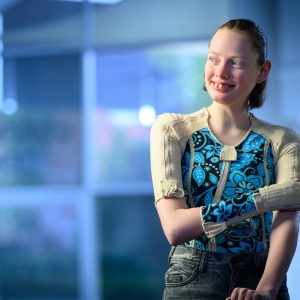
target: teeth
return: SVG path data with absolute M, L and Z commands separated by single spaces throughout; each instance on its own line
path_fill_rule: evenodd
M 215 88 L 219 88 L 223 89 L 229 87 L 229 85 L 225 84 L 216 83 L 212 83 Z

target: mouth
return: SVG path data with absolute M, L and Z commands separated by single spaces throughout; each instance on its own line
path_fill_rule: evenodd
M 211 81 L 210 85 L 216 90 L 223 92 L 226 92 L 230 90 L 234 87 L 234 85 L 227 83 L 221 82 L 217 82 Z

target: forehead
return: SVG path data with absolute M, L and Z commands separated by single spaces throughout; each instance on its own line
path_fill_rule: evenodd
M 233 30 L 225 29 L 220 29 L 215 33 L 210 42 L 209 50 L 224 55 L 233 56 L 237 56 L 256 57 L 257 55 L 255 51 L 251 41 L 247 34 L 241 33 Z

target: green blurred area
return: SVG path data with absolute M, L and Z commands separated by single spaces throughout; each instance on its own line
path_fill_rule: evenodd
M 1 249 L 1 254 L 2 258 L 0 261 L 1 271 L 0 275 L 2 299 L 33 299 L 64 298 L 75 299 L 79 296 L 78 285 L 78 279 L 76 275 L 77 271 L 76 262 L 76 257 L 68 255 L 63 255 L 59 252 L 43 253 L 38 254 L 28 253 L 22 253 L 8 249 L 5 250 Z
M 165 238 L 163 235 L 153 202 L 153 196 L 126 196 L 124 197 L 101 197 L 97 203 L 98 224 L 101 229 L 99 243 L 101 247 L 101 269 L 103 281 L 103 299 L 107 300 L 122 299 L 138 300 L 142 299 L 149 300 L 156 300 L 161 298 L 164 284 L 164 274 L 166 270 L 169 247 Z

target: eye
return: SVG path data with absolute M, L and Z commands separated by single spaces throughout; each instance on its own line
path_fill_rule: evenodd
M 208 59 L 211 63 L 216 64 L 217 64 L 217 58 L 212 56 L 209 56 Z
M 235 59 L 231 61 L 232 65 L 235 66 L 239 67 L 240 66 L 244 66 L 244 64 L 241 60 L 237 59 Z

